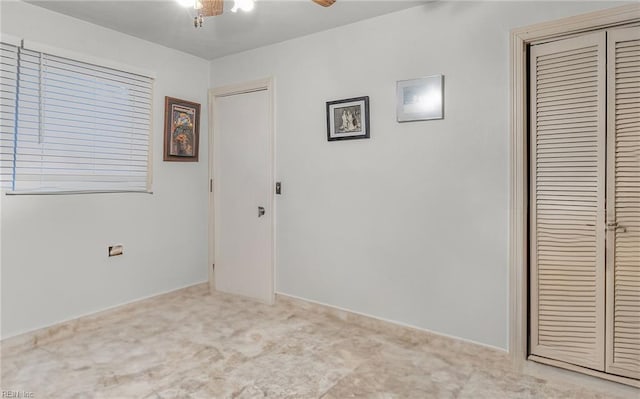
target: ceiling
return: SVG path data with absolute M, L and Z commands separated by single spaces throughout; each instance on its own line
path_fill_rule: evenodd
M 255 10 L 247 12 L 230 13 L 233 3 L 225 1 L 223 15 L 205 18 L 202 28 L 193 28 L 194 9 L 182 8 L 175 0 L 117 1 L 83 0 L 62 1 L 54 0 L 26 0 L 26 2 L 156 43 L 192 54 L 205 59 L 212 59 L 298 37 L 422 4 L 427 1 L 407 0 L 337 0 L 333 6 L 324 8 L 308 0 L 257 0 Z

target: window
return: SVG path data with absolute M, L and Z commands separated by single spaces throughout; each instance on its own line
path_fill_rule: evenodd
M 0 43 L 0 184 L 2 188 L 14 193 L 36 193 L 150 191 L 149 157 L 153 79 L 135 74 L 53 55 L 6 43 Z

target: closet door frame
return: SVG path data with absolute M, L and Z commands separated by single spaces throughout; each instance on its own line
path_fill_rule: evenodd
M 510 272 L 509 329 L 509 352 L 514 368 L 544 378 L 560 377 L 572 380 L 577 383 L 594 385 L 613 393 L 617 391 L 622 395 L 637 391 L 633 388 L 611 383 L 604 380 L 640 387 L 637 380 L 612 375 L 576 366 L 567 368 L 580 373 L 569 373 L 565 370 L 539 364 L 528 359 L 528 276 L 529 220 L 528 115 L 528 49 L 531 44 L 542 43 L 576 35 L 595 30 L 630 24 L 640 26 L 640 5 L 633 4 L 511 30 L 510 41 L 510 78 L 511 104 L 510 133 L 510 202 L 509 251 Z M 559 362 L 548 361 L 552 366 L 560 366 Z M 597 380 L 584 375 L 601 377 Z
M 616 321 L 615 317 L 616 305 L 616 242 L 618 234 L 622 234 L 623 240 L 626 233 L 624 222 L 618 227 L 620 219 L 617 215 L 617 195 L 616 174 L 618 126 L 617 121 L 616 93 L 617 89 L 616 48 L 616 43 L 627 40 L 638 40 L 638 28 L 623 28 L 609 30 L 607 36 L 607 113 L 608 117 L 607 124 L 607 203 L 606 218 L 607 222 L 606 237 L 606 350 L 605 370 L 611 373 L 632 378 L 638 378 L 638 372 L 627 369 L 615 360 L 615 347 Z

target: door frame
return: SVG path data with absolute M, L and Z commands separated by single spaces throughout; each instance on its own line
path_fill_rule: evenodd
M 218 190 L 216 190 L 214 149 L 216 133 L 216 116 L 215 103 L 216 98 L 261 91 L 267 91 L 269 120 L 268 124 L 270 165 L 269 170 L 269 182 L 272 190 L 275 186 L 275 132 L 274 81 L 272 77 L 209 89 L 208 98 L 209 129 L 208 152 L 209 201 L 208 206 L 208 279 L 210 292 L 215 292 L 215 228 L 216 224 L 215 213 L 215 205 L 218 200 Z M 270 289 L 269 300 L 265 302 L 273 305 L 275 298 L 275 275 L 276 253 L 276 204 L 274 200 L 274 192 L 268 197 L 267 209 L 272 209 L 267 218 L 271 226 L 269 236 L 271 251 L 271 256 L 268 263 L 268 269 Z
M 510 39 L 510 141 L 509 258 L 509 353 L 514 368 L 546 378 L 555 376 L 563 378 L 572 377 L 580 383 L 595 385 L 602 388 L 604 383 L 608 389 L 623 389 L 628 387 L 611 387 L 607 381 L 599 380 L 536 363 L 528 360 L 528 232 L 529 202 L 528 133 L 528 50 L 530 45 L 569 37 L 598 29 L 603 29 L 625 24 L 640 24 L 640 4 L 627 5 L 537 24 L 511 30 Z M 571 370 L 638 387 L 636 380 L 611 375 L 575 366 Z M 558 366 L 560 362 L 548 361 L 549 364 Z

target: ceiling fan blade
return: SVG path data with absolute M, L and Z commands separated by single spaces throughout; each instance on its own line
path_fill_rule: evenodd
M 328 7 L 334 4 L 336 0 L 311 0 L 314 2 L 324 7 Z
M 206 17 L 209 16 L 215 16 L 223 14 L 223 6 L 224 0 L 200 0 L 202 5 L 201 14 Z

